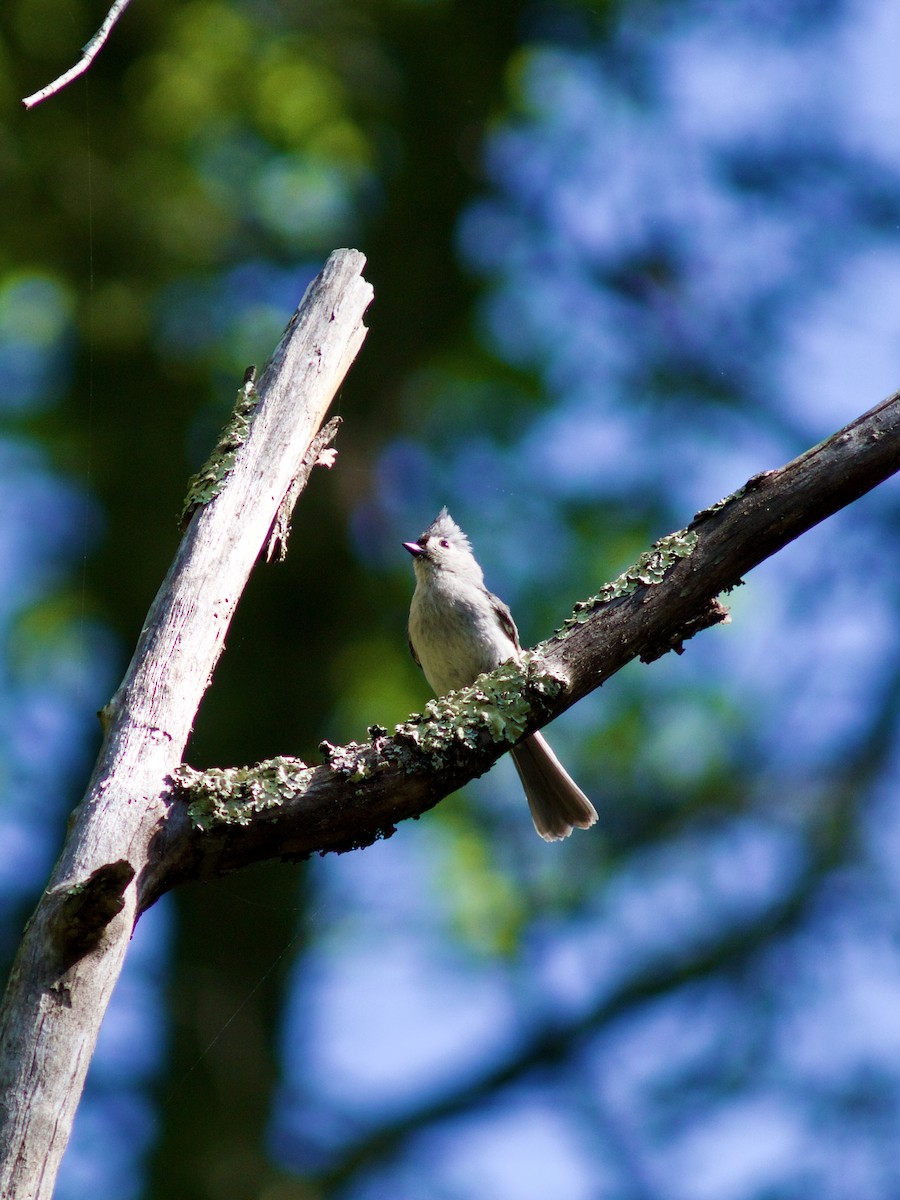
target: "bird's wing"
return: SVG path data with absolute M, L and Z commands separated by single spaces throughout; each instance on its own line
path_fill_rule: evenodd
M 499 624 L 503 630 L 513 642 L 516 650 L 521 649 L 518 632 L 509 607 L 501 599 L 487 591 L 488 596 Z
M 416 664 L 421 668 L 421 662 L 416 652 L 411 638 L 408 632 L 407 640 L 409 649 L 412 657 Z

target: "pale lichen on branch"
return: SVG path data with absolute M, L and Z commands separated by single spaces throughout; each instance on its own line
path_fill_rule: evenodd
M 543 703 L 552 701 L 566 685 L 566 679 L 534 652 L 524 651 L 518 660 L 504 663 L 492 673 L 481 676 L 469 687 L 429 701 L 424 710 L 394 727 L 393 735 L 383 726 L 369 726 L 369 742 L 352 742 L 339 746 L 323 740 L 320 745 L 327 768 L 348 784 L 361 784 L 400 764 L 406 774 L 427 774 L 436 770 L 458 769 L 473 748 L 489 744 L 511 747 L 523 736 Z M 198 770 L 182 764 L 174 774 L 175 783 L 187 803 L 187 812 L 195 829 L 206 833 L 219 826 L 248 826 L 257 815 L 280 809 L 308 793 L 318 769 L 298 759 L 283 755 L 251 766 Z M 493 754 L 483 767 L 486 771 L 498 755 Z
M 641 586 L 653 586 L 662 582 L 670 568 L 679 560 L 690 556 L 696 548 L 698 536 L 693 529 L 681 529 L 660 539 L 641 555 L 633 565 L 615 579 L 603 585 L 599 593 L 575 605 L 571 616 L 566 619 L 558 632 L 562 633 L 589 620 L 592 614 L 598 607 L 631 594 Z
M 286 802 L 302 795 L 308 786 L 313 769 L 299 759 L 283 755 L 249 767 L 213 768 L 202 772 L 183 764 L 175 772 L 175 783 L 189 796 L 187 810 L 194 827 L 207 831 L 216 825 L 249 825 L 253 817 L 268 810 L 282 807 Z

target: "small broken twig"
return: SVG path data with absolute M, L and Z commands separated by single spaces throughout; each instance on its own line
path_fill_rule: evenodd
M 274 556 L 280 563 L 286 559 L 291 516 L 298 497 L 304 489 L 313 468 L 319 465 L 330 469 L 336 460 L 337 451 L 331 447 L 343 419 L 337 415 L 327 422 L 317 434 L 298 469 L 281 503 L 270 533 L 266 550 L 266 560 L 271 562 Z
M 58 92 L 87 70 L 105 43 L 112 28 L 129 4 L 130 0 L 114 0 L 99 30 L 83 48 L 81 59 L 71 68 L 45 87 L 21 101 L 28 110 Z

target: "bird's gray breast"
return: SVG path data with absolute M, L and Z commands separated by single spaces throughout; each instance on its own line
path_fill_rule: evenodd
M 489 671 L 515 654 L 515 646 L 501 625 L 488 593 L 470 585 L 459 588 L 416 588 L 410 610 L 409 635 L 426 678 L 437 695 L 469 685 L 480 674 Z

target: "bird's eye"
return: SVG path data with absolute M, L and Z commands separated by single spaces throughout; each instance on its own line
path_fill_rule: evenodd
M 439 543 L 442 548 L 449 548 L 450 542 L 446 539 L 440 539 L 440 543 Z

